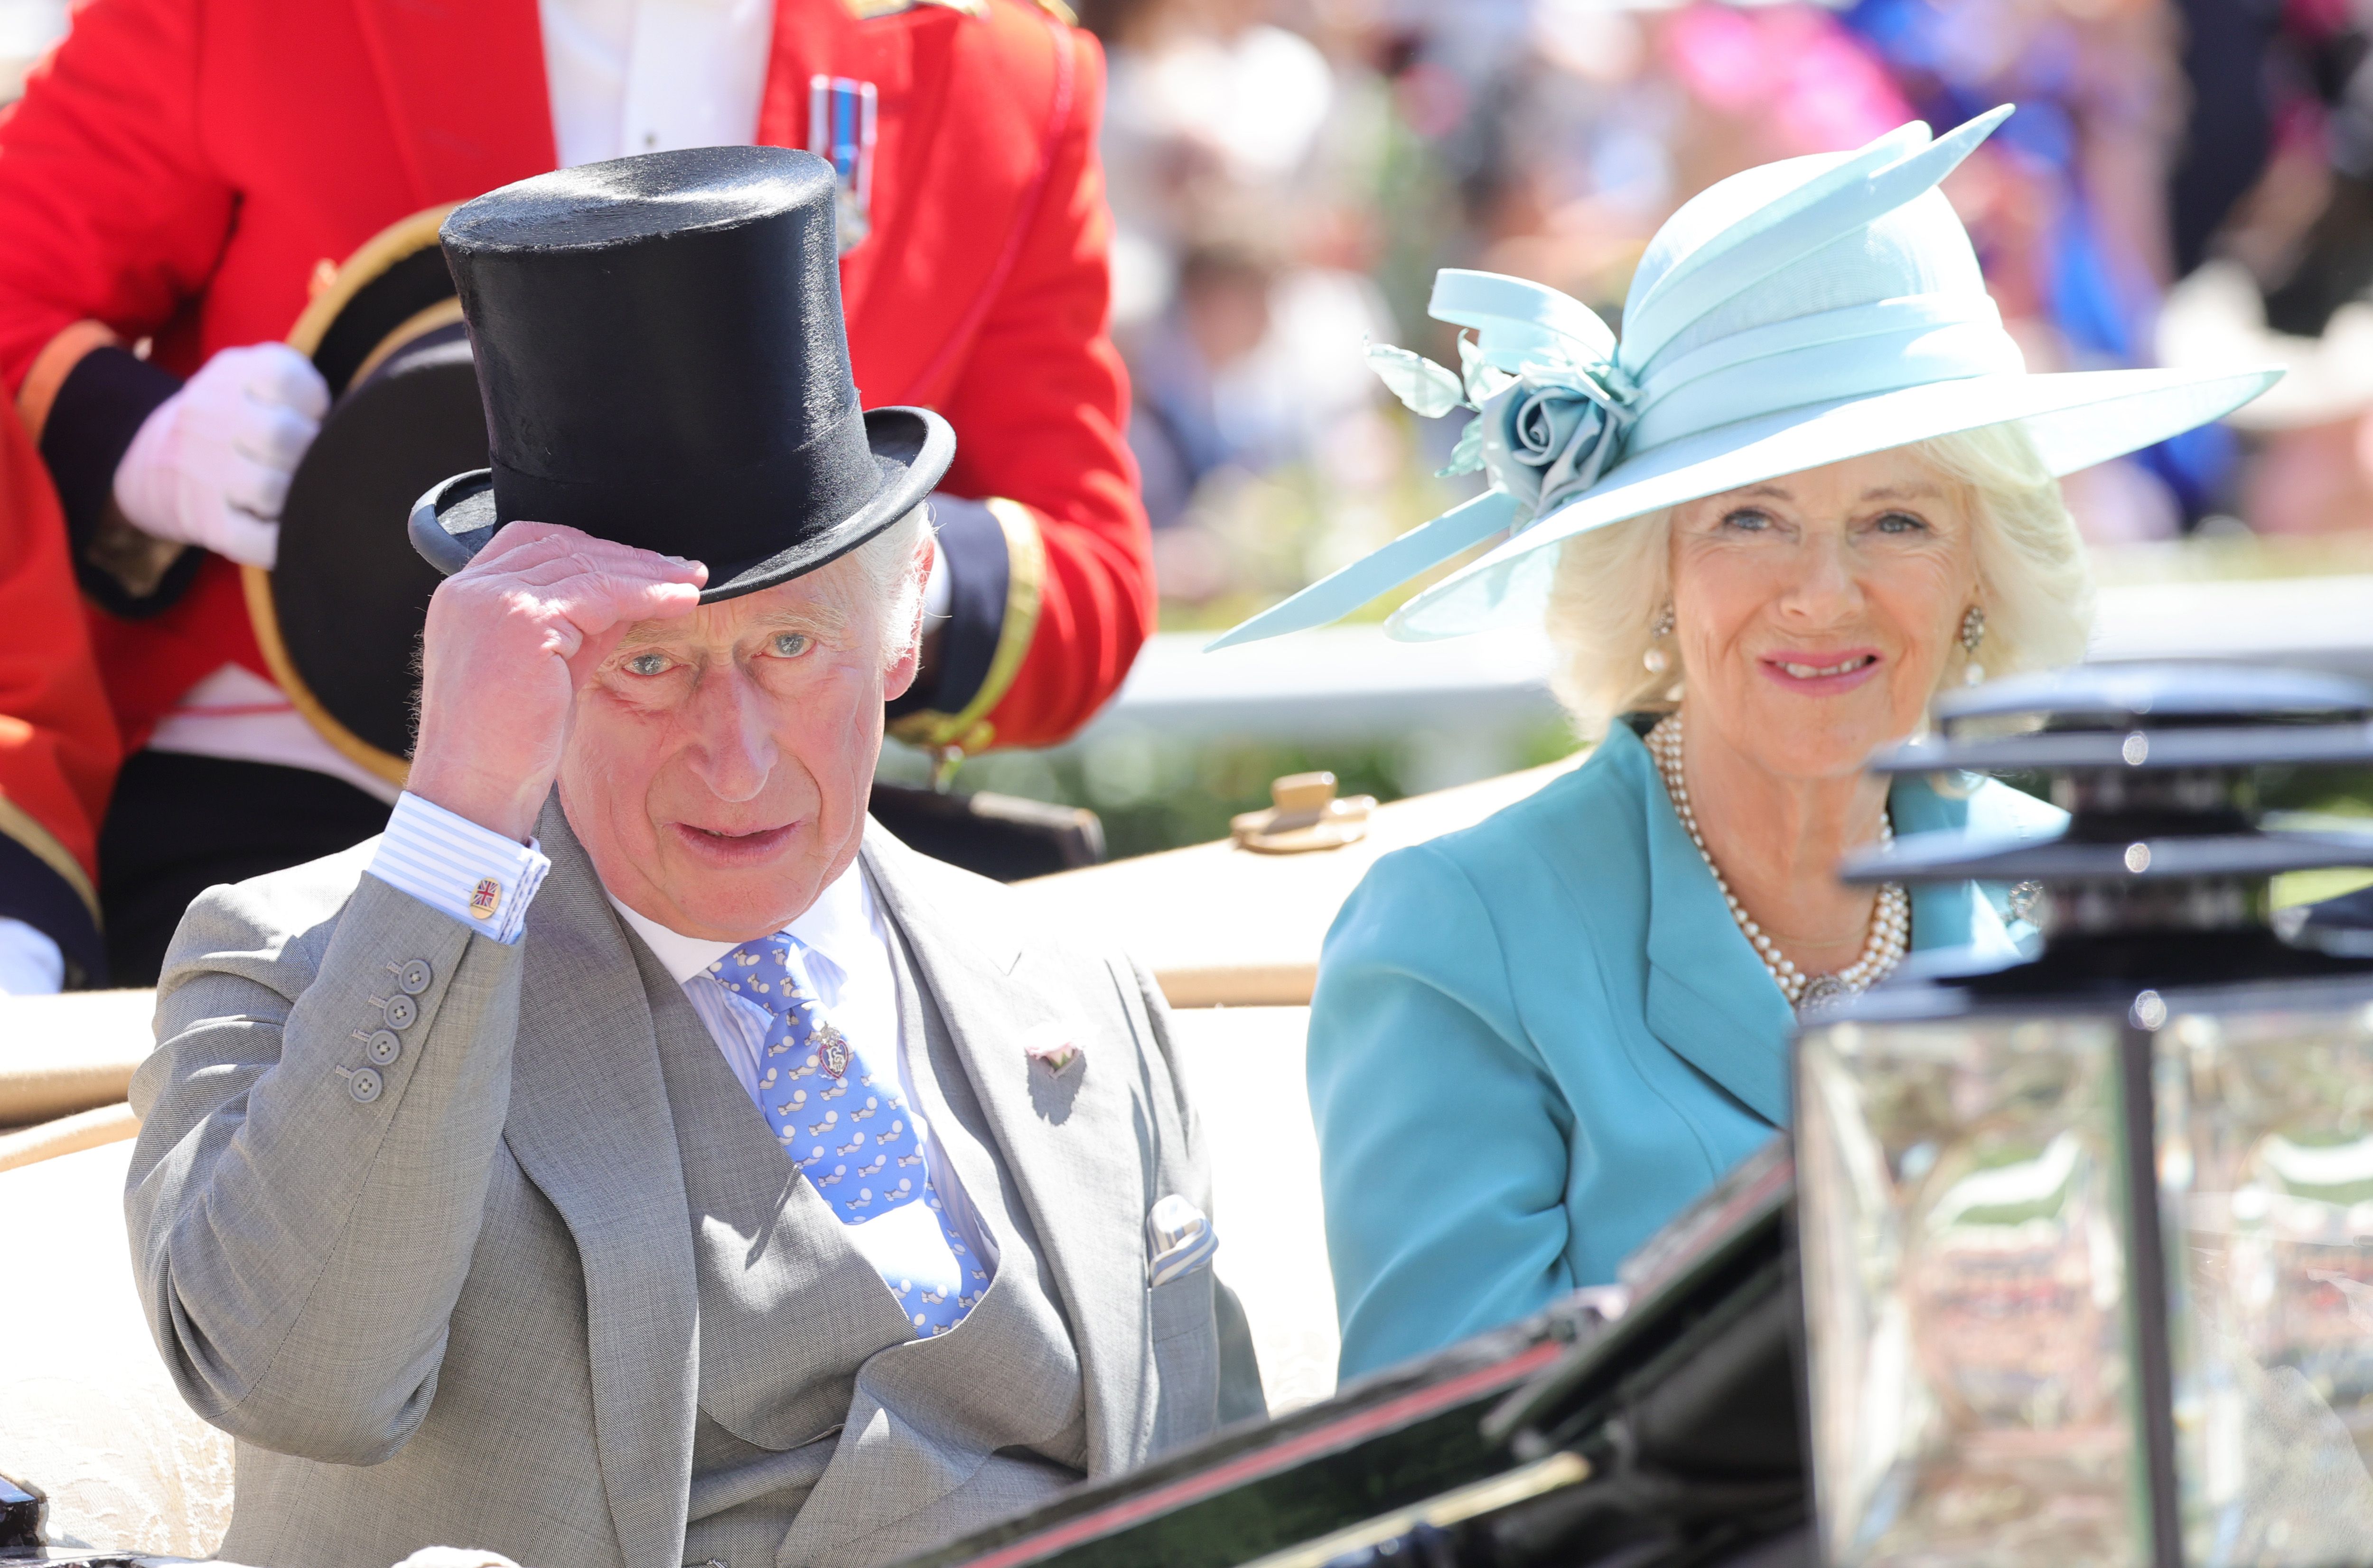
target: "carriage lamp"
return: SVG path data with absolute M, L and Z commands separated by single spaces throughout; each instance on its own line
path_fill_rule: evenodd
M 2373 864 L 2373 837 L 2276 830 L 2256 803 L 2270 771 L 2373 766 L 2373 690 L 2323 674 L 2198 666 L 2091 667 L 1973 687 L 1940 703 L 1936 731 L 1880 758 L 1881 774 L 2041 776 L 2070 817 L 2063 832 L 2022 839 L 1955 833 L 1908 837 L 1848 866 L 1850 882 L 2006 884 L 2038 932 L 2015 957 L 1920 971 L 1807 1019 L 1795 1059 L 1795 1132 L 1811 1447 L 1821 1554 L 1830 1568 L 2361 1568 L 2373 1563 L 2373 965 L 2348 936 L 2271 909 L 2270 880 L 2280 872 Z

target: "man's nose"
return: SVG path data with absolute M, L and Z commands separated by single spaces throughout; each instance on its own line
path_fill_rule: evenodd
M 737 666 L 704 671 L 695 689 L 687 716 L 696 739 L 691 754 L 696 776 L 720 799 L 733 802 L 754 799 L 765 787 L 778 755 L 770 725 L 771 708 L 765 693 Z

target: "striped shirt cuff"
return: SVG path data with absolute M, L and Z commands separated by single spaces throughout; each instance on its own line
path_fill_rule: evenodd
M 388 884 L 493 940 L 508 945 L 519 942 L 527 910 L 552 864 L 533 841 L 526 847 L 407 791 L 400 795 L 368 872 Z

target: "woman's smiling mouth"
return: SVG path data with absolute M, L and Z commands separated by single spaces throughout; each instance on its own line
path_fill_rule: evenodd
M 1834 653 L 1788 653 L 1765 656 L 1757 661 L 1768 675 L 1791 690 L 1810 695 L 1833 695 L 1861 685 L 1881 665 L 1881 655 L 1875 650 L 1864 649 Z
M 1861 655 L 1823 667 L 1791 661 L 1781 661 L 1781 667 L 1791 676 L 1800 679 L 1806 679 L 1844 674 L 1871 662 L 1875 662 L 1876 656 Z

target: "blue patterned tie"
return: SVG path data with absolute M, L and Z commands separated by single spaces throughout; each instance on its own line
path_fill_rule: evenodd
M 727 989 L 764 1007 L 771 1017 L 762 1049 L 758 1091 L 762 1109 L 779 1143 L 844 1223 L 859 1224 L 918 1200 L 926 1201 L 953 1254 L 953 1281 L 889 1281 L 920 1337 L 947 1332 L 978 1299 L 986 1273 L 953 1229 L 929 1178 L 915 1115 L 906 1105 L 895 1071 L 876 1070 L 824 1015 L 817 1000 L 801 989 L 789 962 L 796 939 L 778 933 L 740 945 L 710 965 L 710 972 Z

